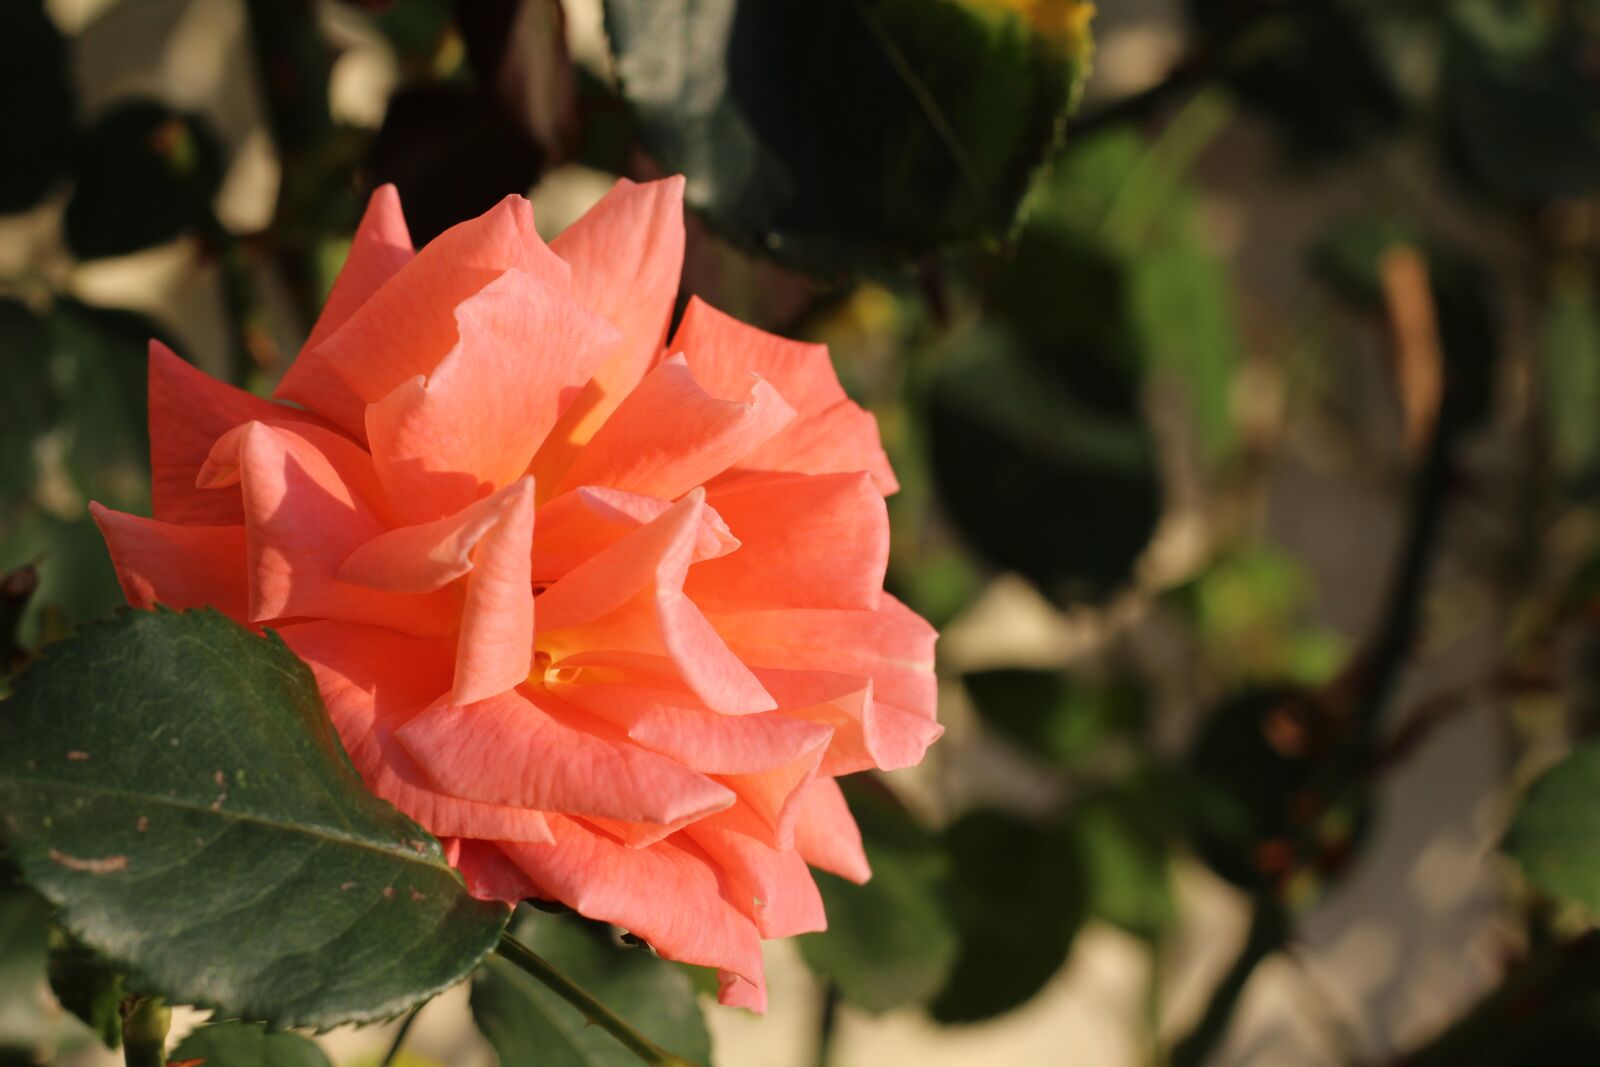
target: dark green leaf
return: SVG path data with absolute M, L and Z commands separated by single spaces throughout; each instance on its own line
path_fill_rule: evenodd
M 1061 967 L 1085 915 L 1083 882 L 1072 840 L 1061 826 L 1038 823 L 1000 811 L 971 811 L 945 830 L 945 844 L 952 858 L 952 907 L 961 947 L 948 980 L 929 1008 L 934 1018 L 944 1022 L 973 1022 L 1019 1007 L 1037 993 Z
M 862 887 L 823 872 L 815 872 L 828 917 L 828 930 L 799 938 L 800 951 L 813 972 L 834 984 L 847 1001 L 871 1013 L 924 1002 L 941 988 L 956 953 L 955 936 L 943 906 L 947 868 L 936 838 L 914 821 L 881 787 L 846 779 L 847 794 L 860 827 L 874 876 Z
M 1581 270 L 1555 278 L 1540 317 L 1537 355 L 1545 426 L 1555 467 L 1568 482 L 1592 485 L 1600 475 L 1600 403 L 1600 309 L 1596 303 L 1593 277 Z
M 1154 939 L 1169 929 L 1177 912 L 1170 865 L 1171 831 L 1165 799 L 1148 783 L 1135 781 L 1082 797 L 1073 804 L 1068 826 L 1084 879 L 1089 913 L 1137 936 Z
M 1145 722 L 1145 692 L 1135 679 L 1122 677 L 1100 680 L 1077 674 L 1016 668 L 1004 668 L 968 673 L 962 680 L 985 722 L 1035 756 L 1065 765 L 1075 765 L 1094 755 L 1109 738 L 1129 735 Z
M 65 42 L 46 12 L 43 0 L 9 0 L 0 6 L 0 144 L 5 145 L 5 165 L 0 168 L 0 215 L 31 208 L 70 167 L 76 134 L 73 96 Z
M 128 612 L 55 646 L 23 676 L 0 716 L 0 806 L 15 858 L 28 880 L 61 908 L 60 920 L 76 937 L 130 972 L 130 985 L 183 1002 L 216 1007 L 231 1016 L 314 1028 L 388 1017 L 462 979 L 492 946 L 506 917 L 503 907 L 470 899 L 433 839 L 363 788 L 324 712 L 311 674 L 274 635 L 261 639 L 213 612 L 163 613 Z
M 270 1032 L 263 1025 L 232 1022 L 201 1026 L 187 1036 L 168 1056 L 172 1061 L 205 1060 L 205 1067 L 331 1067 L 329 1059 L 315 1043 L 300 1035 L 288 1032 Z
M 693 982 L 684 970 L 654 956 L 649 950 L 616 945 L 605 928 L 571 915 L 554 915 L 525 910 L 516 926 L 515 937 L 657 1044 L 696 1064 L 710 1064 L 711 1046 Z M 529 975 L 495 956 L 473 977 L 472 1008 L 477 1023 L 496 1050 L 502 1067 L 634 1067 L 638 1062 L 633 1053 L 601 1027 L 588 1025 L 580 1012 Z
M 65 228 L 68 245 L 78 257 L 88 259 L 132 253 L 206 226 L 211 218 L 211 202 L 221 184 L 224 163 L 218 140 L 198 117 L 177 112 L 160 103 L 139 101 L 121 104 L 101 117 L 85 138 L 77 186 L 66 208 Z
M 1323 0 L 1317 3 L 1281 5 L 1282 15 L 1259 18 L 1232 48 L 1225 79 L 1247 106 L 1271 122 L 1291 160 L 1302 163 L 1322 163 L 1364 146 L 1374 138 L 1396 128 L 1404 116 L 1401 99 L 1355 4 Z M 1249 6 L 1229 0 L 1190 0 L 1189 7 L 1200 26 L 1213 31 Z
M 1189 755 L 1187 794 L 1177 800 L 1201 856 L 1218 874 L 1246 889 L 1278 889 L 1296 874 L 1335 877 L 1342 873 L 1366 831 L 1365 791 L 1352 796 L 1337 775 L 1354 773 L 1339 762 L 1348 749 L 1349 720 L 1331 710 L 1312 692 L 1286 686 L 1261 686 L 1232 694 L 1211 711 Z
M 65 1009 L 77 1017 L 110 1049 L 120 1048 L 122 1041 L 120 1006 L 126 992 L 122 976 L 87 948 L 60 931 L 56 931 L 50 953 L 48 973 L 52 991 Z
M 1113 405 L 1109 392 L 1090 401 L 1075 396 L 1025 362 L 1017 345 L 1005 334 L 980 326 L 973 329 L 945 356 L 933 388 L 929 412 L 931 455 L 942 507 L 968 542 L 994 564 L 1020 572 L 1055 600 L 1104 597 L 1123 583 L 1154 532 L 1161 501 L 1152 439 L 1131 397 Z M 1063 352 L 1062 370 L 1075 366 Z M 1105 389 L 1121 390 L 1109 377 Z
M 1538 779 L 1528 791 L 1512 821 L 1506 847 L 1535 885 L 1558 899 L 1579 904 L 1593 915 L 1600 915 L 1600 852 L 1594 845 L 1600 837 L 1600 743 L 1583 744 Z
M 645 144 L 666 170 L 687 175 L 689 201 L 718 228 L 741 242 L 807 267 L 827 271 L 895 262 L 947 243 L 1001 233 L 1010 226 L 1031 174 L 1054 141 L 1087 63 L 1087 4 L 1055 4 L 1057 22 L 1036 28 L 1002 6 L 959 0 L 821 0 L 808 4 L 775 4 L 749 0 L 606 0 L 606 20 L 624 93 L 638 117 Z
M 51 379 L 51 338 L 44 322 L 20 301 L 0 298 L 0 380 L 6 384 L 0 391 L 0 531 L 13 519 L 13 505 L 31 492 L 36 466 L 34 451 L 39 438 L 52 427 L 60 408 Z
M 1591 55 L 1600 42 L 1600 27 L 1582 4 L 1503 3 L 1498 0 L 1463 0 L 1453 6 L 1445 68 L 1443 103 L 1451 144 L 1474 176 L 1495 190 L 1524 198 L 1590 195 L 1600 184 L 1600 83 L 1594 76 Z
M 65 409 L 62 425 L 68 436 L 66 467 L 83 496 L 122 509 L 142 509 L 148 498 L 148 437 L 146 431 L 146 370 L 148 346 L 153 338 L 164 337 L 166 331 L 145 316 L 129 311 L 93 307 L 64 299 L 57 304 L 50 319 Z

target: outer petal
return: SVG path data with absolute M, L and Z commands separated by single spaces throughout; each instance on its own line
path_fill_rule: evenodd
M 619 925 L 642 938 L 666 958 L 727 970 L 759 988 L 763 974 L 759 935 L 753 922 L 735 902 L 740 893 L 698 846 L 679 835 L 648 849 L 631 849 L 575 820 L 551 816 L 556 842 L 549 845 L 503 845 L 501 850 L 533 880 L 544 897 L 561 901 L 590 918 Z
M 862 844 L 859 830 L 836 780 L 818 777 L 809 785 L 801 802 L 795 833 L 796 848 L 808 864 L 859 884 L 866 882 L 872 875 Z
M 456 857 L 450 861 L 460 871 L 471 895 L 479 899 L 496 900 L 511 904 L 539 895 L 539 890 L 530 877 L 510 860 L 497 844 L 490 841 L 463 839 L 456 846 Z
M 943 728 L 936 722 L 873 699 L 871 678 L 820 671 L 760 669 L 755 673 L 779 702 L 782 714 L 832 728 L 834 734 L 818 774 L 831 777 L 870 769 L 895 770 L 920 764 L 927 748 L 943 734 Z
M 684 682 L 713 710 L 729 713 L 768 711 L 775 705 L 748 669 L 729 651 L 694 604 L 682 593 L 682 583 L 695 550 L 703 518 L 704 494 L 698 488 L 655 521 L 630 534 L 571 571 L 540 596 L 540 647 L 558 660 L 571 651 L 608 650 L 665 653 L 674 661 Z
M 534 465 L 536 476 L 552 485 L 558 483 L 583 443 L 588 441 L 655 362 L 661 352 L 677 294 L 685 241 L 682 206 L 684 179 L 678 176 L 641 185 L 622 178 L 593 208 L 552 242 L 552 249 L 572 267 L 572 292 L 581 302 L 622 330 L 621 340 L 556 426 Z
M 350 453 L 325 452 L 303 432 L 251 422 L 236 435 L 236 465 L 244 496 L 251 595 L 250 619 L 257 621 L 298 616 L 331 618 L 385 625 L 414 632 L 435 633 L 453 629 L 459 612 L 459 597 L 452 588 L 421 595 L 385 593 L 338 581 L 338 570 L 353 550 L 384 531 L 367 495 L 357 487 L 375 482 L 360 450 L 349 444 Z M 207 468 L 213 479 L 226 479 L 226 460 L 215 453 Z
M 455 226 L 432 241 L 376 291 L 348 320 L 311 351 L 339 374 L 364 403 L 375 403 L 411 377 L 429 374 L 456 342 L 455 308 L 509 269 L 531 274 L 563 290 L 571 283 L 567 265 L 545 246 L 534 227 L 531 207 L 523 197 L 509 196 L 487 214 Z
M 657 366 L 622 403 L 575 460 L 557 491 L 565 491 L 588 483 L 673 499 L 731 467 L 792 420 L 794 412 L 769 383 L 751 377 L 744 382 L 744 401 L 721 399 L 701 387 L 682 360 L 675 358 Z
M 395 186 L 386 183 L 375 190 L 355 235 L 346 261 L 334 284 L 324 308 L 300 354 L 279 385 L 274 395 L 306 406 L 359 436 L 362 431 L 365 404 L 317 349 L 386 282 L 413 258 L 414 252 Z
M 537 703 L 520 692 L 502 694 L 468 707 L 438 706 L 418 716 L 398 731 L 400 740 L 432 780 L 448 793 L 488 802 L 636 822 L 668 824 L 720 810 L 734 801 L 729 790 L 669 759 L 638 747 L 618 736 L 606 737 L 588 727 L 604 727 L 561 709 L 560 703 L 544 694 Z
M 933 672 L 936 631 L 902 603 L 885 592 L 878 611 L 781 610 L 718 614 L 709 616 L 730 647 L 751 666 L 806 670 L 825 664 L 830 671 L 873 678 L 875 699 L 904 709 L 926 719 L 934 720 L 936 709 L 936 684 Z
M 245 532 L 244 526 L 181 526 L 140 518 L 92 503 L 88 506 L 105 540 L 125 596 L 133 607 L 147 609 L 158 603 L 179 609 L 211 605 L 238 621 L 246 618 L 248 603 Z
M 693 298 L 670 345 L 672 351 L 684 353 L 696 377 L 716 396 L 738 395 L 745 376 L 752 372 L 771 382 L 799 415 L 785 430 L 740 462 L 741 468 L 815 473 L 869 471 L 885 495 L 899 488 L 881 445 L 874 419 L 849 400 L 839 384 L 825 346 L 787 340 L 743 323 Z
M 319 621 L 286 626 L 279 631 L 290 648 L 310 666 L 343 744 L 368 787 L 436 835 L 511 840 L 548 841 L 552 839 L 545 817 L 538 811 L 466 800 L 437 791 L 394 737 L 394 731 L 434 699 L 450 683 L 450 643 L 409 637 L 378 627 Z
M 238 495 L 197 491 L 196 476 L 218 438 L 240 424 L 254 420 L 323 424 L 312 415 L 262 399 L 216 380 L 183 360 L 160 342 L 152 341 L 149 348 L 149 420 L 151 436 L 152 511 L 155 518 L 164 522 L 202 526 L 239 525 L 244 519 Z
M 428 377 L 411 377 L 366 411 L 366 427 L 379 475 L 398 513 L 408 522 L 422 522 L 455 512 L 480 496 L 521 478 L 560 413 L 574 398 L 615 343 L 618 331 L 547 282 L 517 271 L 508 271 L 455 309 L 458 341 Z
M 741 542 L 741 550 L 693 568 L 684 589 L 705 611 L 792 607 L 874 610 L 878 607 L 889 551 L 889 526 L 886 506 L 870 475 L 862 472 L 813 476 L 784 474 L 744 479 L 708 492 L 708 498 Z
M 694 823 L 683 832 L 695 841 L 727 874 L 744 895 L 740 903 L 746 906 L 762 938 L 777 938 L 825 930 L 827 925 L 820 894 L 803 858 L 796 851 L 772 849 L 764 840 L 764 827 L 744 807 L 735 807 Z

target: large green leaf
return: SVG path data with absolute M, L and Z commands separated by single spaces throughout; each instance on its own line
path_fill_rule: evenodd
M 130 986 L 245 1018 L 316 1027 L 389 1017 L 465 977 L 494 943 L 507 915 L 501 906 L 471 900 L 431 837 L 363 788 L 327 718 L 310 673 L 275 636 L 259 638 L 213 612 L 169 613 L 125 613 L 54 646 L 18 682 L 16 694 L 0 710 L 0 806 L 15 859 L 30 882 L 61 908 L 60 921 L 91 948 L 130 970 Z
M 9 0 L 0 6 L 0 144 L 5 145 L 5 165 L 0 168 L 0 214 L 25 210 L 39 201 L 70 166 L 75 136 L 73 96 L 64 40 L 45 10 L 44 0 Z
M 573 915 L 545 914 L 525 909 L 515 929 L 515 937 L 661 1047 L 696 1064 L 710 1064 L 711 1045 L 692 980 L 686 972 L 641 948 L 626 949 L 615 944 L 604 929 Z M 602 1028 L 588 1024 L 581 1013 L 542 984 L 496 956 L 474 976 L 471 1001 L 475 1020 L 497 1052 L 502 1067 L 634 1067 L 638 1062 L 633 1053 Z
M 329 1059 L 315 1043 L 298 1034 L 287 1032 L 273 1032 L 259 1024 L 227 1022 L 200 1027 L 190 1034 L 170 1053 L 172 1061 L 203 1060 L 206 1067 L 331 1067 Z
M 1600 743 L 1590 743 L 1578 748 L 1537 780 L 1529 790 L 1513 820 L 1506 847 L 1535 885 L 1559 899 L 1578 903 L 1594 915 L 1600 915 L 1600 797 Z
M 1153 533 L 1160 511 L 1159 481 L 1153 443 L 1132 396 L 1108 376 L 1103 394 L 1084 400 L 1087 363 L 1061 362 L 1058 375 L 1045 372 L 1011 334 L 979 326 L 954 343 L 941 362 L 929 404 L 931 456 L 942 506 L 964 538 L 992 563 L 1022 573 L 1053 599 L 1102 598 L 1124 583 Z
M 798 939 L 802 955 L 815 973 L 834 984 L 848 1002 L 875 1013 L 925 1001 L 941 988 L 958 948 L 943 899 L 948 887 L 947 865 L 936 838 L 913 820 L 884 789 L 847 779 L 845 783 L 852 810 L 860 825 L 873 876 L 863 887 L 820 871 L 815 874 L 828 916 L 828 930 Z
M 1060 0 L 1034 26 L 1008 4 L 982 0 L 817 0 L 806 4 L 732 0 L 606 0 L 606 21 L 624 94 L 639 120 L 645 144 L 667 171 L 686 174 L 688 201 L 721 230 L 748 245 L 815 269 L 850 269 L 898 261 L 949 242 L 1001 233 L 1011 225 L 1031 174 L 1054 142 L 1087 64 L 1089 4 Z
M 65 211 L 65 233 L 72 252 L 85 259 L 126 254 L 159 244 L 206 225 L 212 219 L 211 202 L 221 185 L 224 166 L 219 140 L 199 117 L 175 111 L 151 100 L 124 103 L 102 116 L 85 137 L 77 185 Z
M 1085 894 L 1078 853 L 1064 827 L 991 810 L 981 810 L 967 813 L 945 831 L 945 845 L 952 859 L 952 908 L 961 947 L 947 981 L 929 1007 L 934 1018 L 946 1022 L 969 1022 L 985 1019 L 1019 1006 L 1035 995 L 1061 967 L 1085 915 Z

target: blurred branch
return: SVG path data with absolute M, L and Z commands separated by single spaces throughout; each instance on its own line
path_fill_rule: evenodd
M 1289 921 L 1283 906 L 1273 893 L 1265 892 L 1256 897 L 1249 931 L 1244 944 L 1226 973 L 1215 988 L 1199 1021 L 1172 1049 L 1167 1061 L 1169 1067 L 1200 1067 L 1208 1061 L 1227 1030 L 1230 1021 L 1250 977 L 1261 962 L 1276 952 L 1288 938 L 1290 931 Z

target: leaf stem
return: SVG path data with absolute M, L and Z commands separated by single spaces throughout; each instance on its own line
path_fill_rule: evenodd
M 124 1003 L 122 1010 L 122 1025 L 125 1067 L 165 1067 L 166 1040 L 170 1024 L 171 1011 L 161 997 L 138 997 Z
M 426 1002 L 414 1007 L 409 1011 L 400 1024 L 385 1055 L 380 1062 L 379 1067 L 390 1067 L 395 1061 L 412 1027 Z
M 696 1067 L 691 1062 L 659 1047 L 583 989 L 558 971 L 547 961 L 507 933 L 502 933 L 496 951 L 499 956 L 540 982 L 581 1012 L 589 1023 L 602 1027 L 644 1062 L 659 1067 Z

